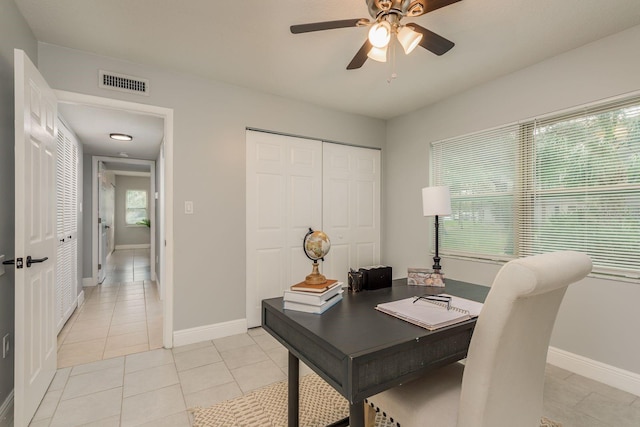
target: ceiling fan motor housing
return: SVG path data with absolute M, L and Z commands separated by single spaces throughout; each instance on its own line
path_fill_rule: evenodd
M 390 14 L 398 14 L 403 17 L 408 16 L 412 17 L 424 14 L 426 9 L 426 0 L 366 0 L 371 17 L 377 20 L 380 17 Z

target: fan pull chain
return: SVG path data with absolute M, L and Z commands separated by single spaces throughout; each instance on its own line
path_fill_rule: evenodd
M 391 59 L 390 63 L 391 69 L 391 74 L 389 78 L 387 80 L 388 84 L 391 84 L 393 80 L 397 79 L 396 66 L 396 43 L 393 43 L 393 39 L 389 44 L 390 54 Z

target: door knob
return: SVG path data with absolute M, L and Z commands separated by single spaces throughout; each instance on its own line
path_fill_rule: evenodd
M 30 268 L 32 263 L 41 263 L 49 259 L 46 257 L 39 259 L 35 259 L 30 256 L 27 256 L 27 260 L 26 265 L 27 263 L 27 268 Z

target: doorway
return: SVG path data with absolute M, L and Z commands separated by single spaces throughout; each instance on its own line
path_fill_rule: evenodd
M 163 135 L 160 153 L 155 161 L 147 161 L 150 181 L 153 185 L 150 189 L 148 196 L 154 207 L 149 209 L 152 227 L 148 227 L 152 240 L 144 252 L 134 251 L 131 257 L 131 265 L 139 271 L 149 270 L 149 280 L 133 281 L 131 287 L 117 289 L 113 286 L 98 285 L 98 237 L 98 218 L 96 202 L 98 191 L 91 191 L 93 200 L 84 198 L 84 208 L 92 213 L 90 221 L 84 227 L 84 233 L 90 236 L 90 247 L 85 247 L 85 256 L 92 267 L 90 275 L 84 274 L 83 285 L 95 285 L 85 288 L 85 305 L 92 296 L 104 303 L 110 301 L 123 301 L 123 305 L 131 307 L 141 305 L 141 301 L 148 299 L 151 294 L 156 294 L 154 307 L 146 307 L 146 311 L 162 315 L 155 318 L 153 338 L 149 332 L 149 345 L 171 348 L 173 344 L 173 309 L 173 284 L 172 280 L 173 262 L 172 228 L 173 216 L 171 209 L 164 209 L 171 206 L 173 198 L 171 181 L 173 168 L 173 113 L 170 109 L 63 91 L 55 91 L 60 104 L 72 104 L 80 107 L 109 109 L 125 112 L 134 116 L 155 116 L 163 121 Z M 84 166 L 84 174 L 91 173 L 91 188 L 97 190 L 97 173 L 92 162 L 91 167 Z M 113 257 L 111 268 L 115 272 L 122 269 L 126 256 Z M 120 165 L 134 164 L 142 162 L 136 159 L 116 158 Z M 155 289 L 148 286 L 150 281 L 155 281 Z M 156 161 L 159 163 L 156 176 Z M 100 288 L 100 297 L 96 292 Z M 109 324 L 110 330 L 115 325 Z M 105 268 L 110 267 L 107 261 Z M 128 320 L 135 320 L 134 316 Z M 154 208 L 157 202 L 158 209 Z

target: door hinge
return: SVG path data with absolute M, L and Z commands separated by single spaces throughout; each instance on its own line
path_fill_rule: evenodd
M 102 266 L 100 262 L 98 265 L 98 270 L 101 270 L 102 268 Z

